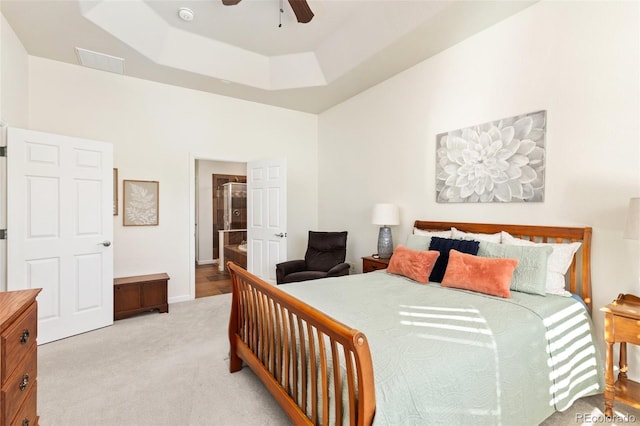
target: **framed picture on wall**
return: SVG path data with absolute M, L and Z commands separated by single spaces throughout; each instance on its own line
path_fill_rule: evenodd
M 484 123 L 439 134 L 436 138 L 436 202 L 441 203 L 478 203 L 543 202 L 545 190 L 546 134 L 546 110 L 541 110 Z
M 158 225 L 159 201 L 158 202 L 159 190 L 159 181 L 128 180 L 123 180 L 123 226 L 151 226 Z
M 117 168 L 113 168 L 113 214 L 114 216 L 118 215 L 118 170 Z

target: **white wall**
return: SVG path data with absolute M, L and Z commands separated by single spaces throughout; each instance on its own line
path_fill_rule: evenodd
M 30 129 L 107 141 L 114 144 L 114 167 L 119 168 L 119 179 L 159 180 L 159 226 L 143 227 L 122 227 L 122 215 L 114 217 L 114 260 L 116 277 L 167 271 L 169 275 L 169 301 L 185 300 L 192 296 L 190 290 L 195 257 L 190 258 L 194 231 L 188 224 L 194 220 L 195 210 L 190 208 L 190 193 L 194 192 L 193 158 L 204 158 L 240 162 L 269 158 L 286 158 L 288 169 L 288 231 L 291 237 L 288 247 L 290 254 L 296 255 L 296 236 L 304 234 L 317 224 L 317 116 L 137 79 L 35 57 L 29 57 Z
M 197 161 L 197 186 L 198 190 L 197 199 L 197 232 L 198 236 L 197 241 L 198 247 L 196 259 L 198 264 L 209 264 L 214 263 L 213 242 L 213 216 L 212 203 L 213 201 L 212 174 L 246 175 L 247 168 L 245 163 L 214 161 L 205 161 Z
M 16 127 L 27 127 L 28 121 L 28 56 L 24 47 L 3 15 L 0 13 L 0 120 L 0 146 L 6 145 L 6 128 L 1 127 L 1 125 L 6 124 Z M 6 228 L 6 158 L 1 158 L 0 163 L 0 228 Z M 0 245 L 0 291 L 6 290 L 6 240 L 1 240 Z
M 324 228 L 347 229 L 349 233 L 348 260 L 361 267 L 361 257 L 376 251 L 377 226 L 370 224 L 371 210 L 376 202 L 394 202 L 401 207 L 401 225 L 392 228 L 395 244 L 405 242 L 415 219 L 593 227 L 593 274 L 595 322 L 601 331 L 603 318 L 598 309 L 622 292 L 640 294 L 639 269 L 640 246 L 637 241 L 622 240 L 622 231 L 628 199 L 640 195 L 639 64 L 638 2 L 541 2 L 319 115 L 319 225 Z M 542 109 L 547 110 L 547 161 L 545 202 L 531 204 L 439 204 L 435 202 L 435 139 L 439 133 Z
M 0 118 L 10 126 L 26 128 L 28 124 L 28 57 L 27 52 L 8 22 L 3 15 L 0 14 Z

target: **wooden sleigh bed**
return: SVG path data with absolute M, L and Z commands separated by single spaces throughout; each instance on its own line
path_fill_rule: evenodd
M 295 424 L 332 424 L 369 425 L 373 423 L 393 423 L 392 418 L 380 412 L 376 417 L 377 401 L 374 367 L 383 369 L 374 363 L 376 353 L 364 333 L 331 317 L 318 308 L 311 297 L 306 303 L 283 288 L 291 285 L 277 287 L 265 282 L 230 261 L 228 265 L 233 283 L 233 293 L 229 329 L 230 351 L 230 372 L 239 371 L 245 363 L 255 372 Z M 521 239 L 545 243 L 581 243 L 581 248 L 576 254 L 566 274 L 567 288 L 572 294 L 579 296 L 590 314 L 592 305 L 590 268 L 591 228 L 535 226 L 416 221 L 414 225 L 417 230 L 437 231 L 455 229 L 462 232 L 489 234 L 504 232 Z M 492 402 L 493 408 L 487 418 L 489 423 L 504 423 L 498 402 Z M 379 280 L 390 274 L 379 271 L 366 275 Z M 323 286 L 330 281 L 316 280 L 325 282 L 307 282 L 304 286 Z M 557 409 L 552 406 L 542 414 L 545 418 Z M 325 311 L 339 299 L 339 294 L 336 299 L 325 303 Z M 601 389 L 592 386 L 585 392 L 600 393 Z M 388 399 L 389 390 L 385 388 L 379 398 Z M 353 306 L 355 312 L 369 304 L 363 297 L 363 307 Z M 440 418 L 443 424 L 452 420 L 446 417 Z M 427 369 L 420 374 L 429 375 Z M 437 285 L 434 290 L 443 291 Z M 541 401 L 540 406 L 549 402 Z

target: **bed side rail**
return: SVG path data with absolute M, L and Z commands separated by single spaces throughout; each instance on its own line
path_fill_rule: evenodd
M 372 423 L 375 410 L 375 396 L 372 361 L 367 340 L 364 334 L 341 323 L 290 295 L 258 278 L 232 262 L 228 262 L 227 266 L 231 274 L 233 289 L 232 305 L 229 325 L 230 355 L 230 372 L 241 370 L 243 360 L 264 383 L 295 424 L 343 424 L 346 420 L 351 425 L 368 425 Z

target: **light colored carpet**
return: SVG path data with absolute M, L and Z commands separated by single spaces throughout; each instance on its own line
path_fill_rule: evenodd
M 171 305 L 168 314 L 151 313 L 116 321 L 113 326 L 39 346 L 38 385 L 38 410 L 41 426 L 110 425 L 119 426 L 136 425 L 284 425 L 291 423 L 263 385 L 248 368 L 230 375 L 228 368 L 228 344 L 227 331 L 230 293 Z
M 247 368 L 233 374 L 228 373 L 228 352 L 227 325 L 231 294 L 226 294 L 171 305 L 169 314 L 149 313 L 116 322 L 110 327 L 40 346 L 38 360 L 38 409 L 41 426 L 103 426 L 262 425 L 288 425 L 290 421 L 255 375 Z M 603 405 L 602 395 L 577 400 L 570 411 L 555 414 L 544 422 L 543 426 L 552 426 L 603 423 L 602 413 Z M 624 419 L 640 421 L 640 412 L 616 403 L 616 409 L 621 421 L 615 423 L 624 425 Z

